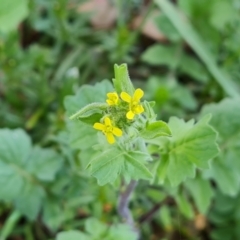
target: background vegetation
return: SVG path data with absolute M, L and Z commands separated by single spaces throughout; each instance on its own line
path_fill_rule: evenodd
M 69 130 L 66 124 L 64 100 L 66 96 L 75 94 L 83 84 L 93 84 L 100 81 L 113 78 L 113 64 L 127 62 L 131 78 L 136 86 L 145 90 L 145 99 L 156 102 L 155 108 L 159 119 L 166 121 L 173 115 L 187 120 L 191 118 L 198 119 L 208 113 L 212 114 L 211 125 L 219 132 L 218 141 L 221 153 L 211 161 L 211 166 L 208 170 L 199 171 L 194 179 L 189 179 L 175 188 L 171 188 L 168 183 L 156 185 L 141 181 L 134 192 L 130 206 L 135 220 L 142 232 L 142 239 L 198 239 L 231 240 L 240 239 L 240 161 L 240 70 L 240 0 L 178 0 L 174 1 L 162 0 L 151 1 L 137 0 L 126 1 L 116 0 L 93 0 L 89 1 L 71 0 L 0 0 L 0 239 L 23 240 L 36 240 L 55 239 L 57 232 L 78 229 L 88 234 L 90 239 L 134 239 L 123 224 L 116 228 L 112 226 L 108 238 L 99 237 L 113 223 L 121 222 L 116 210 L 119 191 L 117 185 L 98 186 L 96 181 L 85 169 L 89 146 L 82 144 L 91 141 L 86 136 L 73 145 L 69 143 Z

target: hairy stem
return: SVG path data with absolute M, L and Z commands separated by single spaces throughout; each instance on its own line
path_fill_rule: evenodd
M 118 212 L 119 214 L 123 219 L 131 228 L 133 231 L 137 233 L 138 237 L 139 237 L 140 234 L 138 229 L 136 228 L 131 212 L 129 208 L 129 204 L 131 195 L 137 185 L 137 181 L 133 180 L 131 180 L 131 181 L 128 185 L 122 184 L 122 189 L 124 190 L 120 191 L 120 193 L 118 203 Z

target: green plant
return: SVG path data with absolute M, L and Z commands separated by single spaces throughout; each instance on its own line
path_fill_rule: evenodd
M 158 184 L 169 183 L 172 187 L 176 187 L 187 178 L 193 178 L 196 173 L 196 168 L 204 169 L 208 168 L 208 161 L 218 154 L 218 148 L 216 142 L 217 134 L 208 123 L 211 117 L 210 115 L 204 116 L 199 122 L 195 123 L 193 119 L 186 122 L 175 117 L 170 118 L 168 124 L 162 121 L 157 119 L 152 107 L 154 103 L 145 101 L 139 102 L 144 93 L 139 89 L 135 90 L 130 80 L 126 64 L 114 65 L 115 77 L 113 80 L 113 87 L 108 81 L 104 81 L 94 86 L 84 86 L 73 96 L 67 97 L 65 101 L 65 107 L 70 118 L 67 122 L 72 146 L 80 150 L 82 155 L 86 150 L 88 153 L 88 158 L 81 157 L 83 164 L 88 170 L 91 175 L 97 178 L 99 184 L 103 185 L 108 183 L 117 184 L 121 183 L 121 189 L 124 189 L 120 193 L 118 210 L 120 215 L 134 230 L 138 232 L 128 207 L 130 194 L 136 186 L 138 180 L 145 179 L 152 183 Z M 102 131 L 104 133 L 98 133 L 94 128 Z M 113 135 L 119 137 L 115 140 Z M 105 99 L 107 103 L 103 103 Z
M 1 0 L 0 9 L 0 206 L 0 240 L 7 240 L 100 239 L 147 239 L 156 240 L 195 239 L 234 240 L 239 238 L 239 193 L 240 189 L 239 174 L 239 111 L 239 87 L 240 35 L 239 0 L 205 0 L 199 1 L 187 0 L 169 1 L 163 0 L 149 1 L 137 0 L 127 1 L 25 0 Z M 106 28 L 97 29 L 93 20 L 106 4 L 111 7 L 106 16 L 113 16 L 111 24 Z M 112 84 L 109 80 L 98 81 L 112 76 L 112 64 L 123 62 L 128 63 L 114 66 L 115 77 Z M 105 16 L 98 18 L 99 23 L 106 19 Z M 89 12 L 84 12 L 88 4 Z

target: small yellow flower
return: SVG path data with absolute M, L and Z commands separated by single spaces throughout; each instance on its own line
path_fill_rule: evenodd
M 110 106 L 117 105 L 119 100 L 118 94 L 115 92 L 111 92 L 113 93 L 107 93 L 107 95 L 108 99 L 106 101 Z
M 136 89 L 132 97 L 127 93 L 126 92 L 122 92 L 120 96 L 121 96 L 122 100 L 128 103 L 129 103 L 129 110 L 126 115 L 127 118 L 131 120 L 134 118 L 135 114 L 139 114 L 145 111 L 144 110 L 143 106 L 140 103 L 140 99 L 143 97 L 144 93 L 139 87 L 138 89 Z
M 104 124 L 100 123 L 95 123 L 92 127 L 103 132 L 105 135 L 107 139 L 108 143 L 113 144 L 115 141 L 114 135 L 119 137 L 122 136 L 122 130 L 118 128 L 113 126 L 111 121 L 109 117 L 105 117 L 104 120 Z

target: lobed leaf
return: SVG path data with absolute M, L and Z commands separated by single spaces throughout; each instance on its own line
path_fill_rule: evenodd
M 162 136 L 171 136 L 171 132 L 167 124 L 163 121 L 155 121 L 157 122 L 153 122 L 147 125 L 145 129 L 140 133 L 141 137 L 142 137 L 146 139 L 151 139 Z
M 174 117 L 170 118 L 170 120 L 168 124 L 171 130 L 172 134 L 172 138 L 160 138 L 154 143 L 160 145 L 162 150 L 162 158 L 157 167 L 156 174 L 157 181 L 161 183 L 167 179 L 170 181 L 171 185 L 176 186 L 189 177 L 192 178 L 195 176 L 195 171 L 196 167 L 203 168 L 208 168 L 208 161 L 217 155 L 219 150 L 216 141 L 217 134 L 213 129 L 208 123 L 210 116 L 208 115 L 202 119 L 196 124 L 191 120 L 187 122 Z
M 55 179 L 55 176 L 62 163 L 62 159 L 55 151 L 47 149 L 42 149 L 38 147 L 33 148 L 29 137 L 23 130 L 17 129 L 18 130 L 0 129 L 0 182 L 1 186 L 0 191 L 0 199 L 14 203 L 17 209 L 18 209 L 30 219 L 35 219 L 40 209 L 42 202 L 42 200 L 45 196 L 45 191 L 40 181 L 51 181 Z
M 94 159 L 91 161 L 87 167 L 90 169 L 90 174 L 97 178 L 99 185 L 103 185 L 107 183 L 113 183 L 121 173 L 128 178 L 137 179 L 151 179 L 152 175 L 149 170 L 145 167 L 144 163 L 146 160 L 146 154 L 140 152 L 134 151 L 126 152 L 123 150 L 116 147 L 115 148 L 111 148 L 104 151 L 99 155 L 96 155 Z
M 219 132 L 218 141 L 220 147 L 222 151 L 218 157 L 212 161 L 211 169 L 206 172 L 206 177 L 214 179 L 217 184 L 222 192 L 229 195 L 234 196 L 239 192 L 240 186 L 240 164 L 239 160 L 240 152 L 240 112 L 240 98 L 232 99 L 228 98 L 223 100 L 219 103 L 215 104 L 210 104 L 203 107 L 201 115 L 204 115 L 210 113 L 212 114 L 212 118 L 210 122 L 213 127 Z

